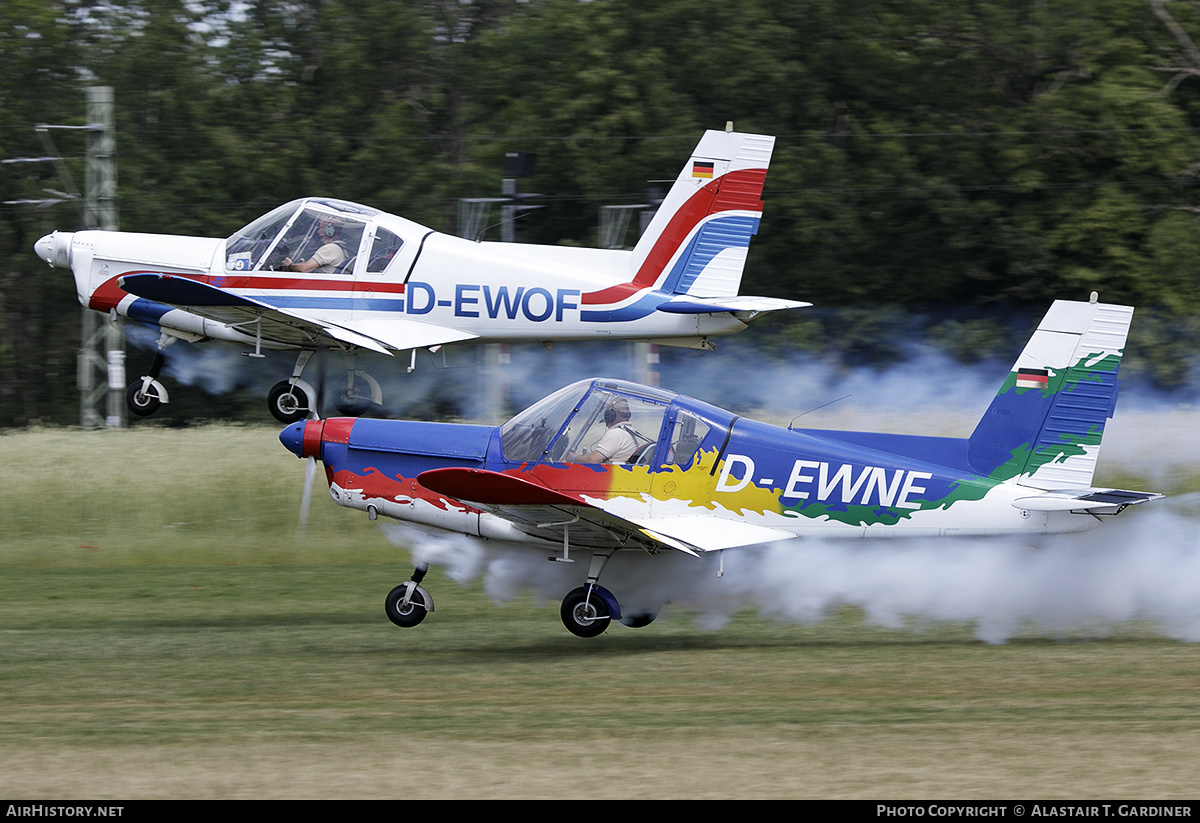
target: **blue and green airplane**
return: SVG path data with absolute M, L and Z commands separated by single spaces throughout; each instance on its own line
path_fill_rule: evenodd
M 1062 533 L 1089 530 L 1126 507 L 1162 497 L 1155 493 L 1092 487 L 1105 422 L 1112 416 L 1118 392 L 1118 371 L 1134 309 L 1096 302 L 1095 294 L 1089 302 L 1054 302 L 969 438 L 956 438 L 777 427 L 672 392 L 614 379 L 585 379 L 562 388 L 498 426 L 348 418 L 303 421 L 284 429 L 280 441 L 297 456 L 323 461 L 332 498 L 342 506 L 453 532 L 535 548 L 556 561 L 589 560 L 585 583 L 564 595 L 562 621 L 576 635 L 588 637 L 602 633 L 614 618 L 634 627 L 648 624 L 657 613 L 657 605 L 622 611 L 619 594 L 598 585 L 607 562 L 618 553 L 706 555 L 776 541 L 815 538 L 931 537 Z M 386 599 L 386 615 L 399 626 L 417 625 L 435 606 L 421 583 L 426 568 L 419 563 L 413 579 L 395 587 Z

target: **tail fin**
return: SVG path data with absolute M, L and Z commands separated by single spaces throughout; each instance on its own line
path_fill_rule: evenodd
M 757 232 L 763 206 L 761 196 L 774 144 L 772 136 L 707 130 L 631 254 L 635 283 L 639 288 L 654 285 L 663 291 L 700 297 L 737 296 L 751 237 Z
M 976 472 L 1002 480 L 1017 478 L 1020 484 L 1043 489 L 1090 487 L 1106 422 L 1113 414 L 1119 387 L 1117 374 L 1133 312 L 1133 307 L 1096 303 L 1094 294 L 1091 302 L 1056 301 L 1041 322 L 969 440 L 968 461 Z

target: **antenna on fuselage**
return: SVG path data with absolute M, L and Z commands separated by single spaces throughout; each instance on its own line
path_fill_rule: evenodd
M 851 396 L 852 395 L 848 394 L 819 406 L 810 409 L 795 416 L 789 424 L 788 428 L 789 432 L 792 428 L 796 420 L 808 414 L 832 405 Z
M 482 242 L 483 236 L 489 229 L 514 223 L 517 220 L 528 215 L 531 212 L 525 211 L 508 218 L 492 224 L 485 227 L 478 232 L 474 238 L 475 242 Z M 530 208 L 542 208 L 540 207 L 527 207 Z

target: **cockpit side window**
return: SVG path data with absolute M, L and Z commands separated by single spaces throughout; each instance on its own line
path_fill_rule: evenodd
M 321 273 L 349 273 L 358 250 L 365 225 L 357 220 L 312 209 L 305 209 L 304 213 L 298 217 L 271 256 L 271 262 L 287 257 L 295 261 L 315 259 L 321 263 L 315 271 Z
M 403 240 L 392 232 L 381 227 L 376 227 L 375 234 L 366 271 L 370 273 L 383 273 L 403 245 Z
M 569 439 L 561 459 L 570 462 L 639 464 L 650 465 L 653 461 L 664 415 L 668 406 L 656 400 L 597 388 L 588 397 L 563 437 Z
M 709 423 L 685 410 L 681 410 L 676 413 L 670 436 L 670 443 L 666 457 L 667 461 L 686 468 L 691 465 L 693 459 L 702 442 L 712 428 Z

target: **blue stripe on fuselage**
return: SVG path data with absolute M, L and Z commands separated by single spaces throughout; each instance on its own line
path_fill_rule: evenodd
M 378 311 L 404 313 L 405 303 L 403 299 L 392 299 L 376 297 L 368 298 L 357 297 L 349 298 L 316 298 L 309 296 L 259 296 L 254 299 L 264 304 L 279 308 L 340 310 L 349 311 Z
M 660 292 L 654 291 L 640 298 L 636 302 L 625 307 L 601 310 L 581 310 L 580 319 L 585 322 L 624 322 L 640 319 L 653 313 L 669 297 Z

